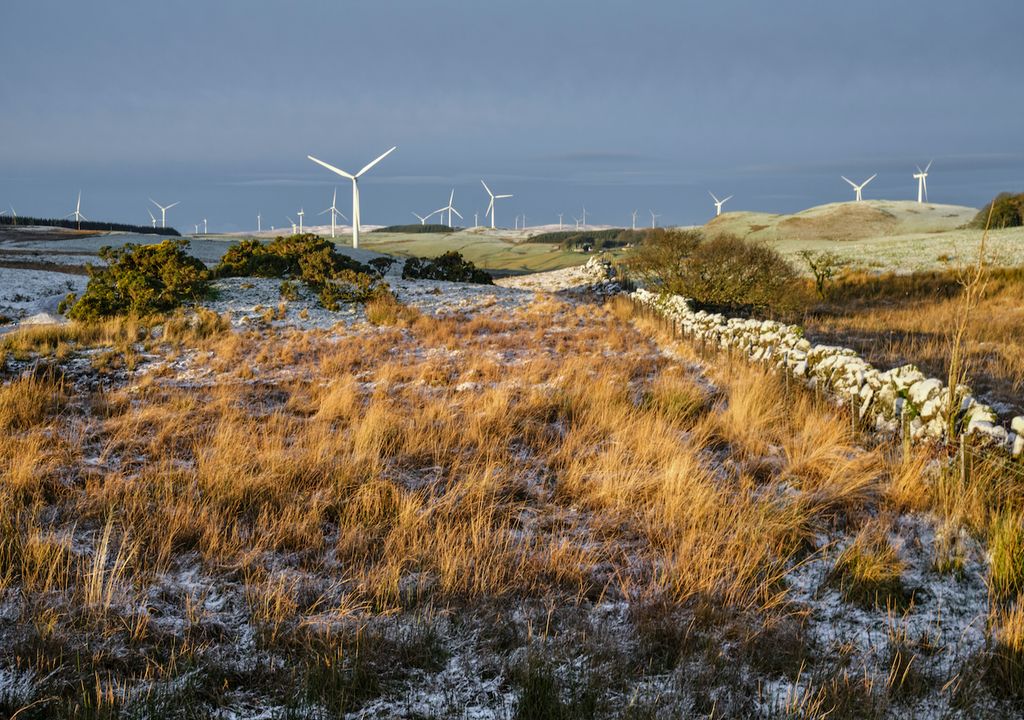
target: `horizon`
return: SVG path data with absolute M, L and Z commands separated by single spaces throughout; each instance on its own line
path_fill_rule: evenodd
M 628 226 L 631 210 L 656 211 L 662 225 L 700 225 L 715 215 L 709 193 L 735 196 L 724 209 L 787 213 L 854 197 L 842 174 L 858 182 L 878 172 L 864 199 L 916 199 L 915 166 L 934 161 L 928 180 L 930 202 L 980 207 L 1000 191 L 1021 191 L 1024 158 L 1015 121 L 1024 109 L 1024 100 L 1014 93 L 1017 55 L 1014 34 L 1024 8 L 1001 0 L 984 13 L 917 0 L 894 8 L 877 1 L 842 7 L 813 7 L 790 1 L 767 7 L 734 1 L 696 9 L 655 2 L 637 8 L 614 2 L 479 8 L 452 0 L 435 3 L 387 2 L 365 7 L 311 1 L 292 8 L 270 5 L 249 13 L 244 2 L 127 9 L 107 1 L 85 7 L 53 0 L 7 10 L 11 27 L 46 27 L 46 33 L 15 33 L 0 50 L 3 66 L 20 70 L 0 78 L 1 96 L 15 99 L 0 119 L 4 166 L 0 179 L 0 207 L 26 215 L 60 217 L 72 211 L 80 189 L 83 214 L 90 219 L 146 225 L 148 199 L 179 203 L 167 220 L 184 233 L 207 217 L 211 233 L 254 231 L 259 210 L 266 226 L 283 227 L 301 206 L 309 219 L 328 206 L 336 185 L 342 212 L 350 216 L 349 183 L 306 159 L 310 154 L 352 172 L 394 144 L 399 149 L 360 180 L 364 225 L 407 224 L 445 204 L 452 187 L 466 226 L 488 203 L 479 179 L 514 198 L 498 206 L 498 225 L 508 227 L 524 212 L 530 225 L 554 225 L 560 211 L 568 222 L 585 204 L 590 225 Z M 164 41 L 149 31 L 168 27 Z M 734 44 L 723 52 L 722 33 Z

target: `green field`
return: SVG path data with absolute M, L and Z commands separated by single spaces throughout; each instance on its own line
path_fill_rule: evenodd
M 466 259 L 487 270 L 509 273 L 518 273 L 548 271 L 585 263 L 590 255 L 578 252 L 561 250 L 557 245 L 514 241 L 522 235 L 512 231 L 472 229 L 452 233 L 424 234 L 384 233 L 372 232 L 361 234 L 360 241 L 361 247 L 371 251 L 402 256 L 434 257 L 451 250 L 459 251 Z

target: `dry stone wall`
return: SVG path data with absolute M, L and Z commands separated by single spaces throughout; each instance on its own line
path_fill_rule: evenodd
M 813 387 L 830 394 L 838 401 L 852 407 L 861 420 L 882 432 L 905 433 L 913 441 L 943 441 L 949 432 L 950 391 L 940 379 L 926 377 L 915 365 L 906 365 L 885 371 L 878 370 L 851 349 L 837 346 L 813 344 L 805 338 L 799 326 L 770 321 L 727 317 L 720 314 L 694 310 L 685 298 L 638 289 L 629 295 L 634 301 L 659 313 L 685 335 L 723 350 L 740 352 L 753 361 L 772 365 Z M 955 395 L 953 426 L 956 432 L 985 443 L 998 446 L 1018 457 L 1024 452 L 1024 416 L 1016 416 L 1004 427 L 993 408 L 975 399 L 967 387 L 960 385 Z

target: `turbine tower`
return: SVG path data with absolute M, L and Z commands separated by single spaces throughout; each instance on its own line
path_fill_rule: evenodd
M 587 212 L 585 206 L 582 206 L 582 225 L 584 230 L 586 227 L 586 216 Z
M 495 216 L 495 201 L 498 199 L 510 198 L 514 196 L 510 194 L 495 195 L 482 179 L 481 182 L 489 196 L 490 200 L 485 216 L 490 212 L 491 218 L 491 228 L 496 229 Z
M 563 217 L 564 213 L 560 213 L 558 214 L 559 222 L 559 231 L 562 231 L 563 227 Z
M 720 200 L 712 193 L 709 190 L 709 194 L 713 199 L 716 209 L 716 216 L 719 216 L 721 213 L 722 207 L 727 201 L 733 197 L 732 195 Z M 859 194 L 858 197 L 859 200 Z
M 335 186 L 332 202 L 333 205 L 317 214 L 321 215 L 330 212 L 331 214 L 331 239 L 335 238 L 336 224 L 336 218 L 339 216 L 343 218 L 348 219 L 344 214 L 337 210 L 336 203 L 337 190 Z
M 361 219 L 359 200 L 358 179 L 360 177 L 378 163 L 395 150 L 397 146 L 393 147 L 369 163 L 358 172 L 353 175 L 316 158 L 310 155 L 306 156 L 312 161 L 335 173 L 351 180 L 353 191 L 352 228 L 353 248 L 358 248 Z
M 878 175 L 876 173 L 859 185 L 844 176 L 840 176 L 844 180 L 852 187 L 855 193 L 855 202 L 862 202 L 862 191 L 864 187 L 874 179 Z
M 919 204 L 927 201 L 927 184 L 926 179 L 931 165 L 933 161 L 929 161 L 925 168 L 923 170 L 918 166 L 916 166 L 918 172 L 912 176 L 918 180 L 918 197 L 917 201 Z
M 299 234 L 303 234 L 303 223 L 304 209 L 300 207 L 300 209 L 297 214 L 299 221 Z
M 652 222 L 651 227 L 654 228 L 656 227 L 656 222 L 657 218 L 661 216 L 661 214 L 655 214 L 653 210 L 649 210 L 649 212 L 651 216 L 651 220 Z
M 632 230 L 636 231 L 636 220 L 638 212 L 639 211 L 635 210 L 633 211 L 632 212 Z
M 204 235 L 208 235 L 208 230 L 207 219 L 203 217 Z
M 166 211 L 181 203 L 178 201 L 166 206 L 161 205 L 151 198 L 149 200 L 161 210 L 161 227 L 166 229 Z
M 81 191 L 79 191 L 75 211 L 64 217 L 69 218 L 73 218 L 77 223 L 78 229 L 80 229 L 80 224 L 82 220 L 87 220 L 84 215 L 80 214 L 81 196 Z
M 259 211 L 257 213 L 257 232 L 261 232 L 261 215 Z

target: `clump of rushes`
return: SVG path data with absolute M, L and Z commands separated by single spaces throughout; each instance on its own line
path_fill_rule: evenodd
M 838 557 L 828 579 L 829 584 L 839 588 L 845 600 L 863 607 L 905 607 L 911 598 L 902 581 L 903 562 L 889 541 L 882 525 L 876 522 L 870 522 L 863 527 L 854 540 Z
M 1024 608 L 1017 602 L 1009 610 L 996 612 L 992 619 L 994 646 L 989 656 L 986 671 L 986 678 L 997 692 L 1012 697 L 1019 698 L 1024 697 Z
M 995 517 L 990 529 L 989 546 L 991 560 L 990 585 L 993 595 L 999 599 L 1006 599 L 1024 591 L 1024 526 L 1021 513 L 1003 512 Z

